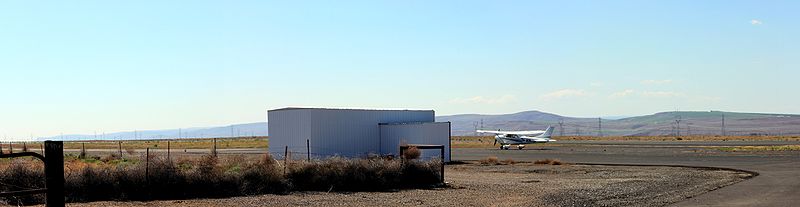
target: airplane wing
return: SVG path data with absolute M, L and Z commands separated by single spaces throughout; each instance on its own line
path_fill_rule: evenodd
M 554 142 L 557 140 L 553 139 L 537 138 L 533 138 L 523 137 L 523 139 L 526 139 L 532 141 L 536 143 L 543 143 Z
M 536 135 L 545 133 L 545 131 L 538 130 L 528 131 L 502 131 L 484 130 L 478 130 L 475 132 L 481 133 L 485 133 L 504 134 L 525 135 Z

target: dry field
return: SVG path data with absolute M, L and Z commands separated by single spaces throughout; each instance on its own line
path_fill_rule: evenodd
M 800 136 L 682 136 L 678 137 L 672 136 L 644 136 L 628 137 L 616 136 L 604 137 L 582 136 L 565 136 L 563 137 L 555 137 L 552 139 L 559 140 L 600 141 L 800 141 Z M 493 136 L 453 136 L 451 143 L 453 148 L 493 148 L 494 138 Z M 537 146 L 562 146 L 557 142 L 542 144 L 537 144 Z

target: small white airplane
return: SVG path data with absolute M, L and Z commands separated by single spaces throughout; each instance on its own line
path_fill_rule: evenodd
M 524 144 L 546 143 L 556 141 L 556 140 L 550 139 L 555 127 L 550 126 L 544 131 L 537 130 L 531 131 L 501 131 L 481 130 L 477 130 L 478 133 L 491 133 L 495 134 L 495 139 L 494 146 L 499 142 L 501 144 L 500 149 L 508 150 L 511 145 L 517 145 L 518 149 L 522 149 L 526 146 Z

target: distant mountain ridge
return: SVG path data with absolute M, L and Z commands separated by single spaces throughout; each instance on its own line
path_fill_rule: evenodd
M 636 116 L 618 119 L 579 118 L 562 116 L 550 113 L 535 111 L 526 111 L 511 114 L 495 115 L 480 115 L 476 114 L 441 116 L 437 117 L 437 121 L 452 121 L 452 135 L 476 135 L 475 129 L 525 130 L 534 129 L 543 129 L 550 125 L 556 127 L 555 135 L 574 136 L 594 136 L 602 134 L 604 136 L 649 136 L 672 135 L 716 135 L 724 133 L 728 135 L 795 135 L 800 134 L 800 115 L 790 114 L 746 113 L 714 111 L 688 111 L 662 112 L 650 115 Z
M 444 122 L 448 121 L 452 123 L 451 130 L 453 136 L 476 135 L 475 129 L 523 130 L 538 129 L 543 129 L 550 125 L 556 127 L 555 135 L 574 136 L 596 136 L 601 132 L 597 129 L 602 126 L 602 136 L 638 136 L 683 135 L 718 135 L 723 133 L 723 115 L 725 135 L 800 135 L 800 115 L 790 114 L 750 113 L 711 111 L 688 111 L 662 112 L 649 115 L 631 117 L 616 119 L 601 119 L 598 127 L 598 118 L 586 118 L 570 117 L 533 110 L 507 114 L 492 115 L 472 114 L 463 114 L 443 116 L 437 116 L 436 121 Z M 204 138 L 214 137 L 218 138 L 248 136 L 268 136 L 267 122 L 250 123 L 216 127 L 134 131 L 110 133 L 103 136 L 99 134 L 97 138 L 93 135 L 68 135 L 39 138 L 36 140 L 120 140 L 143 139 Z
M 257 123 L 236 124 L 227 126 L 186 128 L 178 129 L 152 130 L 130 131 L 94 135 L 68 135 L 48 137 L 39 138 L 35 139 L 39 141 L 48 140 L 124 140 L 147 139 L 163 139 L 186 138 L 221 138 L 232 137 L 255 136 L 267 136 L 268 132 L 267 122 L 255 122 Z

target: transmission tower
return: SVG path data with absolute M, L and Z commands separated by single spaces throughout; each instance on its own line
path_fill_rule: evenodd
M 603 136 L 602 131 L 602 119 L 600 118 L 598 118 L 598 136 L 601 137 Z
M 675 121 L 676 125 L 675 128 L 676 126 L 676 136 L 680 136 L 680 123 L 682 120 L 681 121 L 681 116 L 679 115 Z
M 724 112 L 721 117 L 722 117 L 722 118 L 721 122 L 722 120 L 721 128 L 722 136 L 726 136 L 725 125 L 725 121 Z
M 478 123 L 477 121 L 473 123 L 474 127 L 474 135 L 477 136 L 478 136 L 478 131 L 477 133 L 478 127 Z
M 687 123 L 687 136 L 691 136 L 691 123 Z

